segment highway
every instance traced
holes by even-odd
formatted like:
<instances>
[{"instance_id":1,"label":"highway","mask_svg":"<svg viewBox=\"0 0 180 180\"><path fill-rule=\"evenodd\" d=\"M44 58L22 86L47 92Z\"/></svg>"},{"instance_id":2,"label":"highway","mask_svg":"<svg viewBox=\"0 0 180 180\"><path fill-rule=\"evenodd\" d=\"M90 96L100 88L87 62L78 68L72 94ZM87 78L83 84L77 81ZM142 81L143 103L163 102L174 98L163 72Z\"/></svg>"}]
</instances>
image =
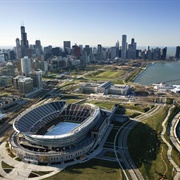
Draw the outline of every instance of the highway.
<instances>
[{"instance_id":1,"label":"highway","mask_svg":"<svg viewBox=\"0 0 180 180\"><path fill-rule=\"evenodd\" d=\"M145 114L141 115L139 118L130 120L125 123L119 130L116 135L114 142L114 150L116 155L118 152L121 156L121 161L123 162L123 166L117 157L117 160L121 167L126 178L127 179L129 179L126 173L125 169L126 169L133 180L138 179L142 180L144 179L140 172L133 161L130 155L128 150L128 146L127 142L130 131L134 128L134 126L140 122L144 119L152 115L161 109L162 106L158 105L157 105L150 111ZM118 144L118 148L115 148L116 146L116 144Z\"/></svg>"}]
</instances>

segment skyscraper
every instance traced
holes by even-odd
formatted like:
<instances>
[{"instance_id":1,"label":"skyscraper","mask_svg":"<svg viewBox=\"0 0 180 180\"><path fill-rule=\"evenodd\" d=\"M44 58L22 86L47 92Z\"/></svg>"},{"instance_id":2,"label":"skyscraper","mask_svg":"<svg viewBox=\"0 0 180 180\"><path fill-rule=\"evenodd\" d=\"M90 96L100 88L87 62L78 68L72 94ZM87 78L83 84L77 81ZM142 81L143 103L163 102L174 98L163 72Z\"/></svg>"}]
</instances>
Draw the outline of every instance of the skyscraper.
<instances>
[{"instance_id":1,"label":"skyscraper","mask_svg":"<svg viewBox=\"0 0 180 180\"><path fill-rule=\"evenodd\" d=\"M122 35L122 42L121 55L121 59L124 60L126 59L127 43L127 36L126 35Z\"/></svg>"},{"instance_id":2,"label":"skyscraper","mask_svg":"<svg viewBox=\"0 0 180 180\"><path fill-rule=\"evenodd\" d=\"M136 57L136 43L133 37L131 40L131 44L128 45L128 58L131 59L135 59Z\"/></svg>"},{"instance_id":3,"label":"skyscraper","mask_svg":"<svg viewBox=\"0 0 180 180\"><path fill-rule=\"evenodd\" d=\"M30 76L33 80L33 87L38 88L38 89L42 87L42 71L33 71L31 72L30 72L29 76L30 74Z\"/></svg>"},{"instance_id":4,"label":"skyscraper","mask_svg":"<svg viewBox=\"0 0 180 180\"><path fill-rule=\"evenodd\" d=\"M72 53L78 60L80 56L80 48L76 43L73 47L72 45Z\"/></svg>"},{"instance_id":5,"label":"skyscraper","mask_svg":"<svg viewBox=\"0 0 180 180\"><path fill-rule=\"evenodd\" d=\"M116 44L116 56L119 57L119 41L117 41Z\"/></svg>"},{"instance_id":6,"label":"skyscraper","mask_svg":"<svg viewBox=\"0 0 180 180\"><path fill-rule=\"evenodd\" d=\"M25 47L26 48L28 48L28 46L27 33L25 31L25 27L23 26L21 26L21 45Z\"/></svg>"},{"instance_id":7,"label":"skyscraper","mask_svg":"<svg viewBox=\"0 0 180 180\"><path fill-rule=\"evenodd\" d=\"M89 45L85 45L84 52L86 52L89 57L90 53L92 53L92 50Z\"/></svg>"},{"instance_id":8,"label":"skyscraper","mask_svg":"<svg viewBox=\"0 0 180 180\"><path fill-rule=\"evenodd\" d=\"M167 51L167 47L166 47L162 49L162 55L161 59L164 60L166 60Z\"/></svg>"},{"instance_id":9,"label":"skyscraper","mask_svg":"<svg viewBox=\"0 0 180 180\"><path fill-rule=\"evenodd\" d=\"M29 52L28 53L29 44L28 46L27 33L25 31L25 27L23 26L20 27L21 33L21 48L22 54L21 52L22 57L27 56Z\"/></svg>"},{"instance_id":10,"label":"skyscraper","mask_svg":"<svg viewBox=\"0 0 180 180\"><path fill-rule=\"evenodd\" d=\"M31 71L31 59L29 59L26 55L25 57L21 59L21 69L22 73L26 76L29 76L29 74Z\"/></svg>"},{"instance_id":11,"label":"skyscraper","mask_svg":"<svg viewBox=\"0 0 180 180\"><path fill-rule=\"evenodd\" d=\"M22 58L22 52L19 38L16 38L16 57L18 58Z\"/></svg>"},{"instance_id":12,"label":"skyscraper","mask_svg":"<svg viewBox=\"0 0 180 180\"><path fill-rule=\"evenodd\" d=\"M178 46L177 45L176 50L175 58L179 59L180 57L180 46Z\"/></svg>"},{"instance_id":13,"label":"skyscraper","mask_svg":"<svg viewBox=\"0 0 180 180\"><path fill-rule=\"evenodd\" d=\"M65 55L66 57L66 55L71 53L71 41L63 41L63 43Z\"/></svg>"},{"instance_id":14,"label":"skyscraper","mask_svg":"<svg viewBox=\"0 0 180 180\"><path fill-rule=\"evenodd\" d=\"M38 55L42 54L42 50L41 41L40 40L36 40L35 43L35 51L36 55Z\"/></svg>"},{"instance_id":15,"label":"skyscraper","mask_svg":"<svg viewBox=\"0 0 180 180\"><path fill-rule=\"evenodd\" d=\"M98 44L97 49L97 53L102 53L102 48L101 44Z\"/></svg>"},{"instance_id":16,"label":"skyscraper","mask_svg":"<svg viewBox=\"0 0 180 180\"><path fill-rule=\"evenodd\" d=\"M71 46L71 41L64 41L63 43L64 47L64 51L66 48L69 48L70 50Z\"/></svg>"}]
</instances>

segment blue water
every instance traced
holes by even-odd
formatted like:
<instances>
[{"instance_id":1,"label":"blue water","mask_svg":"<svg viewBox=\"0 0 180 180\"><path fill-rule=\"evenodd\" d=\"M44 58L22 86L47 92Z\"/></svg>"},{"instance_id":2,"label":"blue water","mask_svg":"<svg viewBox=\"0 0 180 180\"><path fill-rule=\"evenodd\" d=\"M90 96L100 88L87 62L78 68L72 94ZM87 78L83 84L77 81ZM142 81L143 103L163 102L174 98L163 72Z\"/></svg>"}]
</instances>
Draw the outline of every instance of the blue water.
<instances>
[{"instance_id":1,"label":"blue water","mask_svg":"<svg viewBox=\"0 0 180 180\"><path fill-rule=\"evenodd\" d=\"M177 136L180 141L180 120L179 122L176 129Z\"/></svg>"},{"instance_id":2,"label":"blue water","mask_svg":"<svg viewBox=\"0 0 180 180\"><path fill-rule=\"evenodd\" d=\"M50 128L50 132L49 130L45 135L61 135L69 132L79 125L78 123L65 122L61 122L55 126L51 129Z\"/></svg>"},{"instance_id":3,"label":"blue water","mask_svg":"<svg viewBox=\"0 0 180 180\"><path fill-rule=\"evenodd\" d=\"M167 81L176 80L178 81L167 82L167 84L176 85L180 85L180 62L158 62L156 63L150 63L147 68L147 69L138 75L134 82L137 83L144 85L151 85L154 83L166 82ZM177 135L180 140L180 121L179 123L176 130L177 131Z\"/></svg>"},{"instance_id":4,"label":"blue water","mask_svg":"<svg viewBox=\"0 0 180 180\"><path fill-rule=\"evenodd\" d=\"M138 75L134 82L137 83L144 85L151 85L154 83L166 82L166 81L176 80L178 81L167 82L169 84L175 84L180 85L180 66L180 62L156 62L158 63L150 64L148 65L147 69ZM177 80L178 78L179 80Z\"/></svg>"}]
</instances>

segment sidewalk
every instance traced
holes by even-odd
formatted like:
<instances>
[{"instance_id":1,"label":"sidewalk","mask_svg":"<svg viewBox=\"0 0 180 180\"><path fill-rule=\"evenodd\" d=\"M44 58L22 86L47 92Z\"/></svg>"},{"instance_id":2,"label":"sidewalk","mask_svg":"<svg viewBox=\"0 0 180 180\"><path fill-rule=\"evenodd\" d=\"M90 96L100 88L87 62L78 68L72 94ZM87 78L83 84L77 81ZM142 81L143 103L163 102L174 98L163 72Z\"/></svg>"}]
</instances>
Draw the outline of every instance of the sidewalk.
<instances>
[{"instance_id":1,"label":"sidewalk","mask_svg":"<svg viewBox=\"0 0 180 180\"><path fill-rule=\"evenodd\" d=\"M3 179L21 180L25 180L29 179L28 177L32 171L45 171L43 172L49 171L53 171L50 173L46 174L46 175L34 178L29 178L33 180L38 180L46 178L51 176L61 171L66 166L62 165L57 167L49 166L43 166L31 164L23 163L25 162L18 161L10 157L7 152L5 146L6 142L3 142L0 146L0 174L5 178L0 177L0 180ZM14 167L12 171L10 173L6 173L2 167L2 161L9 165Z\"/></svg>"},{"instance_id":2,"label":"sidewalk","mask_svg":"<svg viewBox=\"0 0 180 180\"><path fill-rule=\"evenodd\" d=\"M180 145L179 140L177 136L176 131L177 125L179 121L180 113L178 113L174 118L171 123L170 132L170 139L173 144L180 153Z\"/></svg>"}]
</instances>

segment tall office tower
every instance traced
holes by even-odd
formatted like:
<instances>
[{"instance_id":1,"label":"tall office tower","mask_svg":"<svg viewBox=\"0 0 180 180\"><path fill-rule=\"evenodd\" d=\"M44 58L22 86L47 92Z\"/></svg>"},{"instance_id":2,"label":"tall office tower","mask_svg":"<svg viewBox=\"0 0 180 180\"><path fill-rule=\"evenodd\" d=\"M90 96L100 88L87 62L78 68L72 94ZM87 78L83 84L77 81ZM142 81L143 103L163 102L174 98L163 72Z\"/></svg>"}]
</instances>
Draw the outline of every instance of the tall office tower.
<instances>
[{"instance_id":1,"label":"tall office tower","mask_svg":"<svg viewBox=\"0 0 180 180\"><path fill-rule=\"evenodd\" d=\"M54 47L56 48L52 48L52 55L55 56L61 56L62 52L62 49L58 47Z\"/></svg>"},{"instance_id":2,"label":"tall office tower","mask_svg":"<svg viewBox=\"0 0 180 180\"><path fill-rule=\"evenodd\" d=\"M66 55L71 53L71 41L63 41L63 46L65 47L63 47L65 52L65 56Z\"/></svg>"},{"instance_id":3,"label":"tall office tower","mask_svg":"<svg viewBox=\"0 0 180 180\"><path fill-rule=\"evenodd\" d=\"M175 58L179 59L180 57L180 46L178 46L177 45L176 50Z\"/></svg>"},{"instance_id":4,"label":"tall office tower","mask_svg":"<svg viewBox=\"0 0 180 180\"><path fill-rule=\"evenodd\" d=\"M152 60L152 53L150 49L150 46L148 46L147 54L147 58L148 60Z\"/></svg>"},{"instance_id":5,"label":"tall office tower","mask_svg":"<svg viewBox=\"0 0 180 180\"><path fill-rule=\"evenodd\" d=\"M80 55L82 55L84 50L83 47L83 45L79 45L80 51Z\"/></svg>"},{"instance_id":6,"label":"tall office tower","mask_svg":"<svg viewBox=\"0 0 180 180\"><path fill-rule=\"evenodd\" d=\"M10 50L9 55L9 59L11 60L15 60L15 54L14 50Z\"/></svg>"},{"instance_id":7,"label":"tall office tower","mask_svg":"<svg viewBox=\"0 0 180 180\"><path fill-rule=\"evenodd\" d=\"M50 45L46 47L44 47L44 60L47 60L50 56L51 58L52 52L52 46Z\"/></svg>"},{"instance_id":8,"label":"tall office tower","mask_svg":"<svg viewBox=\"0 0 180 180\"><path fill-rule=\"evenodd\" d=\"M166 60L167 51L167 47L166 47L162 49L162 54L161 58L162 60Z\"/></svg>"},{"instance_id":9,"label":"tall office tower","mask_svg":"<svg viewBox=\"0 0 180 180\"><path fill-rule=\"evenodd\" d=\"M25 27L23 26L21 26L21 45L24 46L26 47L24 48L28 48L27 32L26 34L25 30Z\"/></svg>"},{"instance_id":10,"label":"tall office tower","mask_svg":"<svg viewBox=\"0 0 180 180\"><path fill-rule=\"evenodd\" d=\"M133 37L131 40L131 45L132 47L135 41Z\"/></svg>"},{"instance_id":11,"label":"tall office tower","mask_svg":"<svg viewBox=\"0 0 180 180\"><path fill-rule=\"evenodd\" d=\"M131 51L130 49L131 53L130 52L131 56L130 58L133 59L137 58L136 57L136 43L133 37L131 40Z\"/></svg>"},{"instance_id":12,"label":"tall office tower","mask_svg":"<svg viewBox=\"0 0 180 180\"><path fill-rule=\"evenodd\" d=\"M27 37L27 33L25 31L25 27L23 26L21 26L20 30L21 28L21 43L22 57L27 56L29 54L28 49L29 47Z\"/></svg>"},{"instance_id":13,"label":"tall office tower","mask_svg":"<svg viewBox=\"0 0 180 180\"><path fill-rule=\"evenodd\" d=\"M121 59L124 60L126 59L127 43L127 36L126 35L122 35L122 42L121 55Z\"/></svg>"},{"instance_id":14,"label":"tall office tower","mask_svg":"<svg viewBox=\"0 0 180 180\"><path fill-rule=\"evenodd\" d=\"M79 45L78 47L76 43L73 47L72 45L72 51L73 51L72 53L78 60L80 56L80 48Z\"/></svg>"},{"instance_id":15,"label":"tall office tower","mask_svg":"<svg viewBox=\"0 0 180 180\"><path fill-rule=\"evenodd\" d=\"M38 88L38 89L42 87L42 71L33 71L31 72L30 72L29 76L30 74L30 76L33 80L33 87Z\"/></svg>"},{"instance_id":16,"label":"tall office tower","mask_svg":"<svg viewBox=\"0 0 180 180\"><path fill-rule=\"evenodd\" d=\"M114 59L117 57L116 54L117 56L116 52L117 54L117 50L116 47L111 47L110 50L111 58Z\"/></svg>"},{"instance_id":17,"label":"tall office tower","mask_svg":"<svg viewBox=\"0 0 180 180\"><path fill-rule=\"evenodd\" d=\"M26 76L29 76L29 74L31 71L31 59L29 59L26 55L25 57L21 59L21 69L22 73Z\"/></svg>"},{"instance_id":18,"label":"tall office tower","mask_svg":"<svg viewBox=\"0 0 180 180\"><path fill-rule=\"evenodd\" d=\"M64 50L67 48L71 49L71 41L65 41L63 42Z\"/></svg>"},{"instance_id":19,"label":"tall office tower","mask_svg":"<svg viewBox=\"0 0 180 180\"><path fill-rule=\"evenodd\" d=\"M95 54L97 53L97 48L94 47L92 50L92 53Z\"/></svg>"},{"instance_id":20,"label":"tall office tower","mask_svg":"<svg viewBox=\"0 0 180 180\"><path fill-rule=\"evenodd\" d=\"M116 44L116 57L119 57L119 41L117 41Z\"/></svg>"},{"instance_id":21,"label":"tall office tower","mask_svg":"<svg viewBox=\"0 0 180 180\"><path fill-rule=\"evenodd\" d=\"M85 45L84 52L86 52L86 53L89 57L90 53L92 53L92 50L89 45Z\"/></svg>"},{"instance_id":22,"label":"tall office tower","mask_svg":"<svg viewBox=\"0 0 180 180\"><path fill-rule=\"evenodd\" d=\"M98 44L97 48L96 59L98 61L104 60L103 59L103 49L101 45L102 44Z\"/></svg>"},{"instance_id":23,"label":"tall office tower","mask_svg":"<svg viewBox=\"0 0 180 180\"><path fill-rule=\"evenodd\" d=\"M16 38L16 57L18 58L22 58L22 52L19 38Z\"/></svg>"},{"instance_id":24,"label":"tall office tower","mask_svg":"<svg viewBox=\"0 0 180 180\"><path fill-rule=\"evenodd\" d=\"M35 51L36 55L41 55L42 54L42 50L41 41L40 40L36 40L35 43Z\"/></svg>"},{"instance_id":25,"label":"tall office tower","mask_svg":"<svg viewBox=\"0 0 180 180\"><path fill-rule=\"evenodd\" d=\"M101 44L98 44L97 49L97 53L102 53L102 48Z\"/></svg>"}]
</instances>

